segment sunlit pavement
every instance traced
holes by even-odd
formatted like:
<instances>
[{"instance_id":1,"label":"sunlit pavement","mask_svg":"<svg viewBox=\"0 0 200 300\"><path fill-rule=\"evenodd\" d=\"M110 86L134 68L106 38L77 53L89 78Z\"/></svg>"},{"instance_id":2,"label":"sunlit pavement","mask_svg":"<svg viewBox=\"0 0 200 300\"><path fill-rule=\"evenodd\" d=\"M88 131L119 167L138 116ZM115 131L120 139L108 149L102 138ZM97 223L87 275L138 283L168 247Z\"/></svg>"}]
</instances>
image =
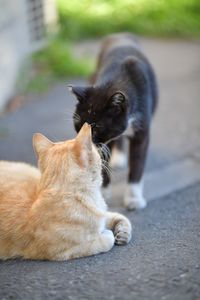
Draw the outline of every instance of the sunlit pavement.
<instances>
[{"instance_id":1,"label":"sunlit pavement","mask_svg":"<svg viewBox=\"0 0 200 300\"><path fill-rule=\"evenodd\" d=\"M122 200L126 177L126 170L113 172L113 197L108 203L112 208L123 212L132 220L133 230L133 240L127 247L115 247L108 254L67 262L55 262L9 261L0 263L0 299L132 299L199 299L200 291L200 183L200 104L199 100L200 88L200 43L196 42L153 40L141 40L141 44L155 68L158 77L160 89L160 104L153 123L151 143L145 176L146 178L145 193L149 201L147 208L140 212L126 212L122 207ZM41 95L30 95L28 103L16 111L1 117L0 122L0 159L23 161L35 163L31 142L33 132L41 132L56 141L71 138L75 135L71 118L75 103L75 99L69 93L67 89L67 83L85 83L81 81L68 81L53 87ZM95 53L98 47L94 43L79 45L77 52L85 51Z\"/></svg>"}]
</instances>

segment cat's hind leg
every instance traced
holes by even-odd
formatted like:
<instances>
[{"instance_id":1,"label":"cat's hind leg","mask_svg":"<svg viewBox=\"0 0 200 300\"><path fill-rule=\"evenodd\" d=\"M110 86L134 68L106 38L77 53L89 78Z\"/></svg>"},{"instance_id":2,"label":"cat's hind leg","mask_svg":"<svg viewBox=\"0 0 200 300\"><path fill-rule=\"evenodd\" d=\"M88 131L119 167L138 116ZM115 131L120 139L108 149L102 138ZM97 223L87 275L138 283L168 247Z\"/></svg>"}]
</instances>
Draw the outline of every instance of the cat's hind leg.
<instances>
[{"instance_id":1,"label":"cat's hind leg","mask_svg":"<svg viewBox=\"0 0 200 300\"><path fill-rule=\"evenodd\" d=\"M107 228L113 231L115 239L115 244L119 245L123 245L129 243L130 239L131 241L132 231L132 227L130 221L126 217L121 214L112 212L106 212L106 228Z\"/></svg>"}]
</instances>

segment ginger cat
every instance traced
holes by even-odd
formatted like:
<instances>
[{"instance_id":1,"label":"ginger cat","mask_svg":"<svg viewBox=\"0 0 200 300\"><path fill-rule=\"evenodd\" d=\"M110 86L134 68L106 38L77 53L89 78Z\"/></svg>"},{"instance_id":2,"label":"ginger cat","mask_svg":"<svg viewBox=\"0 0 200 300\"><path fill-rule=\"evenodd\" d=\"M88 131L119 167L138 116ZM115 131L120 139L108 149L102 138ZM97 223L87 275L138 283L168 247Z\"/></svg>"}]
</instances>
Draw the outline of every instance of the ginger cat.
<instances>
[{"instance_id":1,"label":"ginger cat","mask_svg":"<svg viewBox=\"0 0 200 300\"><path fill-rule=\"evenodd\" d=\"M114 243L119 245L129 243L131 236L131 225L128 219L119 213L106 212L106 205L100 191L102 180L101 172L102 166L100 155L92 142L90 125L85 123L75 139L57 143L53 143L41 134L33 134L33 145L38 161L39 170L27 164L23 163L0 161L0 259L6 259L20 257L26 259L59 260L65 260L92 255L108 251L113 247Z\"/></svg>"}]
</instances>

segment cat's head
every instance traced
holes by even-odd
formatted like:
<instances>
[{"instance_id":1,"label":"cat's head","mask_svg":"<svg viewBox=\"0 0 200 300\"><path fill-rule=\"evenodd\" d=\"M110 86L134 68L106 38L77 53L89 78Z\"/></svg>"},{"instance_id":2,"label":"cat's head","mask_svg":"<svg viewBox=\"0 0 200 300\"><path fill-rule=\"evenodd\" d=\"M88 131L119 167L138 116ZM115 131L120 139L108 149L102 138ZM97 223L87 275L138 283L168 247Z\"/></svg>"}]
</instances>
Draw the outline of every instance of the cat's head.
<instances>
[{"instance_id":1,"label":"cat's head","mask_svg":"<svg viewBox=\"0 0 200 300\"><path fill-rule=\"evenodd\" d=\"M93 142L97 144L100 143L104 143L120 135L124 132L128 125L128 102L127 97L125 93L111 86L101 87L84 87L70 86L69 88L78 100L73 118L74 118L74 125L77 133L85 122L92 124L92 134Z\"/></svg>"},{"instance_id":2,"label":"cat's head","mask_svg":"<svg viewBox=\"0 0 200 300\"><path fill-rule=\"evenodd\" d=\"M56 184L59 186L74 185L80 188L82 184L96 184L100 186L102 181L101 170L101 159L97 150L92 141L91 130L91 126L85 123L82 127L75 139L56 143L52 142L40 133L33 134L33 147L38 161L38 165L42 175L47 184L52 185Z\"/></svg>"}]
</instances>

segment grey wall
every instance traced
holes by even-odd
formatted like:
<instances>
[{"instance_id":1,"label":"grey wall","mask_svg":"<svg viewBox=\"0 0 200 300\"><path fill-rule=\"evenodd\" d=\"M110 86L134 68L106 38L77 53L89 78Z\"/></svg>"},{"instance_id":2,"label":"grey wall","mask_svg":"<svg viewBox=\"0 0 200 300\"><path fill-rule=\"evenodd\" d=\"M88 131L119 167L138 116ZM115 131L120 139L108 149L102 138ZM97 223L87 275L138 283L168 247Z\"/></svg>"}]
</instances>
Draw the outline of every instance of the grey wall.
<instances>
[{"instance_id":1,"label":"grey wall","mask_svg":"<svg viewBox=\"0 0 200 300\"><path fill-rule=\"evenodd\" d=\"M57 17L55 5L55 0L37 0L33 1L29 0L0 0L0 113L6 103L14 93L16 80L19 70L21 64L27 55L27 54L40 48L45 44L44 33L45 31L52 32L56 31ZM38 32L38 26L40 26L43 33L39 37L34 33ZM37 21L34 21L36 17L37 15ZM34 10L36 6L38 10Z\"/></svg>"},{"instance_id":2,"label":"grey wall","mask_svg":"<svg viewBox=\"0 0 200 300\"><path fill-rule=\"evenodd\" d=\"M22 60L30 50L30 46L29 35L26 16L26 0L0 0L0 111L11 96L14 90L15 82L18 70Z\"/></svg>"}]
</instances>

